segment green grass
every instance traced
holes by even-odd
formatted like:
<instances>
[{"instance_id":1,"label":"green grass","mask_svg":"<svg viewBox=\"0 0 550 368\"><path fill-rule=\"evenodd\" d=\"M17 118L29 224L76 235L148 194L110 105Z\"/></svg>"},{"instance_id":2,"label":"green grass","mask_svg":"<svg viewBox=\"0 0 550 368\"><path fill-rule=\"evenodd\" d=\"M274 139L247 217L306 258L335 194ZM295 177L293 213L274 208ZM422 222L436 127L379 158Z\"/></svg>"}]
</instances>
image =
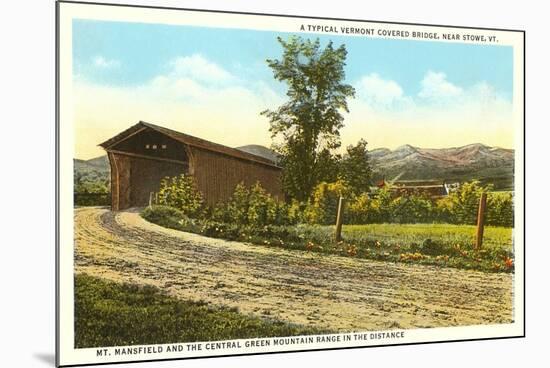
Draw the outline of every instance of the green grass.
<instances>
[{"instance_id":1,"label":"green grass","mask_svg":"<svg viewBox=\"0 0 550 368\"><path fill-rule=\"evenodd\" d=\"M514 272L512 237L512 228L489 226L485 228L484 241L482 249L474 249L476 227L471 225L435 224L388 224L344 225L343 230L343 241L336 243L334 239L334 226L310 225L305 224L288 226L279 226L269 225L261 227L244 226L207 220L191 220L184 217L180 218L177 213L167 212L166 208L153 208L142 212L142 216L147 220L163 226L217 238L247 242L267 246L274 246L289 249L394 262L414 263L478 270L488 272Z\"/></svg>"},{"instance_id":2,"label":"green grass","mask_svg":"<svg viewBox=\"0 0 550 368\"><path fill-rule=\"evenodd\" d=\"M482 249L477 250L474 246L475 242L476 226L468 225L438 224L370 224L366 225L344 225L342 232L343 242L335 245L333 240L334 226L316 226L304 225L297 227L303 236L314 242L313 249L323 247L322 251L365 258L398 262L427 264L493 272L513 272L513 259L512 228L498 227L485 227Z\"/></svg>"},{"instance_id":3,"label":"green grass","mask_svg":"<svg viewBox=\"0 0 550 368\"><path fill-rule=\"evenodd\" d=\"M196 302L180 300L163 294L160 290L154 287L115 283L83 274L75 275L75 348L192 342L197 341L212 341L234 339L319 334L329 332L276 320L270 320L239 313L236 308L227 308L209 305L204 302Z\"/></svg>"},{"instance_id":4,"label":"green grass","mask_svg":"<svg viewBox=\"0 0 550 368\"><path fill-rule=\"evenodd\" d=\"M429 238L435 241L458 244L471 244L475 243L476 226L470 225L434 224L371 224L367 225L344 225L343 230L344 236L351 241L358 239L369 239L389 242L414 243L420 243ZM501 248L508 251L512 251L512 228L498 227L487 226L484 230L484 246L490 248Z\"/></svg>"}]
</instances>

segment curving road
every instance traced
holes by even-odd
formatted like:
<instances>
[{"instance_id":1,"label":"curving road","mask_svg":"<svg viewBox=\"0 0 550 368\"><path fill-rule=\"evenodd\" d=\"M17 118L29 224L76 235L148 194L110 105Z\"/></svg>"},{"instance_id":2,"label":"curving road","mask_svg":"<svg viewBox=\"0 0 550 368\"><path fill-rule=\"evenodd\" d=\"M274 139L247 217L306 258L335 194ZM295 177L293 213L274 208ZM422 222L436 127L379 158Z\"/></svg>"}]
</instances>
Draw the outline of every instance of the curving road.
<instances>
[{"instance_id":1,"label":"curving road","mask_svg":"<svg viewBox=\"0 0 550 368\"><path fill-rule=\"evenodd\" d=\"M77 208L75 212L75 270L115 281L154 285L176 297L238 308L241 313L257 315L342 331L399 328L413 328L502 323L509 323L513 320L512 295L513 274L494 274L428 266L389 263L265 247L210 238L163 228L145 221L135 212L112 212L103 208Z\"/></svg>"}]
</instances>

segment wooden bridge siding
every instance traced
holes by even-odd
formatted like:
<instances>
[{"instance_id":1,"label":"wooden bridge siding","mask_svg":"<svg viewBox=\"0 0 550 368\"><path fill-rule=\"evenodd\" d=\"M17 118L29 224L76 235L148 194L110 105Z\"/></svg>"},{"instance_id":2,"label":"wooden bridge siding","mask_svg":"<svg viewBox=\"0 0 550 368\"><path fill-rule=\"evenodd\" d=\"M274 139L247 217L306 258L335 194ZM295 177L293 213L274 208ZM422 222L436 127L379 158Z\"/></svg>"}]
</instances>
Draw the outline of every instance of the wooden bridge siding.
<instances>
[{"instance_id":1,"label":"wooden bridge siding","mask_svg":"<svg viewBox=\"0 0 550 368\"><path fill-rule=\"evenodd\" d=\"M214 152L192 147L190 147L191 153L191 165L190 172L194 175L198 188L203 194L207 203L212 204L227 200L232 194L236 186L243 181L248 187L254 184L259 181L263 188L277 198L283 200L283 195L281 189L281 170L277 168L261 164L236 158Z\"/></svg>"}]
</instances>

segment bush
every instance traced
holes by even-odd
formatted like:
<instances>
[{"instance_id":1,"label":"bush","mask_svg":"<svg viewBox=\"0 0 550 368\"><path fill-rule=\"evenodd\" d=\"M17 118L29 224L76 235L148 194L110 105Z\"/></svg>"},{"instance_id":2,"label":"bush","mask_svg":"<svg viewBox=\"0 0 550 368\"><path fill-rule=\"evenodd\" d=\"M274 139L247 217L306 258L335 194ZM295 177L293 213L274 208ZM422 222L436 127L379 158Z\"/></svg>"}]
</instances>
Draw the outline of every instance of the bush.
<instances>
[{"instance_id":1,"label":"bush","mask_svg":"<svg viewBox=\"0 0 550 368\"><path fill-rule=\"evenodd\" d=\"M354 224L379 223L393 222L392 216L394 213L392 203L392 195L389 188L382 188L374 196L364 193L352 199L347 207L348 211L347 223Z\"/></svg>"},{"instance_id":2,"label":"bush","mask_svg":"<svg viewBox=\"0 0 550 368\"><path fill-rule=\"evenodd\" d=\"M286 206L287 223L290 224L295 224L304 222L304 215L303 217L304 210L306 206L305 204L294 199L293 199L290 205Z\"/></svg>"},{"instance_id":3,"label":"bush","mask_svg":"<svg viewBox=\"0 0 550 368\"><path fill-rule=\"evenodd\" d=\"M237 224L246 224L248 221L248 211L249 207L250 191L243 183L239 183L236 187L233 193L226 206L226 212L224 216L229 222Z\"/></svg>"},{"instance_id":4,"label":"bush","mask_svg":"<svg viewBox=\"0 0 550 368\"><path fill-rule=\"evenodd\" d=\"M486 223L489 225L510 227L514 227L514 209L513 196L511 192L506 192L504 193L490 193L488 197L487 204Z\"/></svg>"},{"instance_id":5,"label":"bush","mask_svg":"<svg viewBox=\"0 0 550 368\"><path fill-rule=\"evenodd\" d=\"M428 199L414 195L398 197L390 203L391 218L392 222L399 223L425 223L433 221L432 202Z\"/></svg>"},{"instance_id":6,"label":"bush","mask_svg":"<svg viewBox=\"0 0 550 368\"><path fill-rule=\"evenodd\" d=\"M107 206L111 205L111 193L86 193L74 192L74 206Z\"/></svg>"},{"instance_id":7,"label":"bush","mask_svg":"<svg viewBox=\"0 0 550 368\"><path fill-rule=\"evenodd\" d=\"M307 205L304 212L304 219L311 224L334 224L336 220L339 197L341 196L345 197L351 194L350 190L344 181L338 180L338 181L331 183L322 182L315 187L312 198Z\"/></svg>"},{"instance_id":8,"label":"bush","mask_svg":"<svg viewBox=\"0 0 550 368\"><path fill-rule=\"evenodd\" d=\"M243 183L239 183L236 187L234 192L230 198L226 203L218 203L211 211L211 219L216 222L222 222L235 224L245 226L254 226L259 227L267 225L286 225L296 223L299 218L297 206L289 206L282 202L277 200L264 190L258 182L249 189Z\"/></svg>"},{"instance_id":9,"label":"bush","mask_svg":"<svg viewBox=\"0 0 550 368\"><path fill-rule=\"evenodd\" d=\"M423 254L432 255L440 255L449 254L450 250L452 253L452 248L444 246L441 242L437 242L427 237L421 244L412 243L411 248L413 251L417 251Z\"/></svg>"},{"instance_id":10,"label":"bush","mask_svg":"<svg viewBox=\"0 0 550 368\"><path fill-rule=\"evenodd\" d=\"M175 208L183 212L184 215L193 218L200 218L204 213L202 193L197 189L194 180L192 176L181 174L180 176L172 177L166 177L161 181L158 196L158 204Z\"/></svg>"},{"instance_id":11,"label":"bush","mask_svg":"<svg viewBox=\"0 0 550 368\"><path fill-rule=\"evenodd\" d=\"M278 217L278 209L277 202L263 189L259 183L256 183L250 190L248 199L247 224L254 226L262 226L268 224L275 224Z\"/></svg>"},{"instance_id":12,"label":"bush","mask_svg":"<svg viewBox=\"0 0 550 368\"><path fill-rule=\"evenodd\" d=\"M159 205L148 207L142 211L141 216L150 222L166 227L181 230L185 230L187 225L189 225L191 222L183 212L177 209L172 207Z\"/></svg>"},{"instance_id":13,"label":"bush","mask_svg":"<svg viewBox=\"0 0 550 368\"><path fill-rule=\"evenodd\" d=\"M237 224L229 223L218 222L209 220L202 220L199 225L195 232L199 233L199 234L211 237L222 238L230 240L235 240L239 239L240 234L239 229L241 228Z\"/></svg>"},{"instance_id":14,"label":"bush","mask_svg":"<svg viewBox=\"0 0 550 368\"><path fill-rule=\"evenodd\" d=\"M473 181L468 183L464 183L457 192L452 192L446 197L436 202L435 212L436 212L435 218L440 222L459 224L476 224L480 198L483 192L488 192L485 222L486 225L513 227L514 223L514 206L512 193L508 192L504 193L494 192L490 192L492 186L482 187L478 181Z\"/></svg>"},{"instance_id":15,"label":"bush","mask_svg":"<svg viewBox=\"0 0 550 368\"><path fill-rule=\"evenodd\" d=\"M475 180L467 183L463 183L457 191L452 192L445 198L441 202L440 207L444 212L441 217L448 217L449 222L459 224L476 224L477 220L477 215L481 194L492 189L490 186L486 187L482 186L479 181Z\"/></svg>"},{"instance_id":16,"label":"bush","mask_svg":"<svg viewBox=\"0 0 550 368\"><path fill-rule=\"evenodd\" d=\"M74 205L79 206L105 206L111 204L110 185L110 179L107 173L97 172L98 171L83 172L85 173L79 172L75 167L74 178Z\"/></svg>"}]
</instances>

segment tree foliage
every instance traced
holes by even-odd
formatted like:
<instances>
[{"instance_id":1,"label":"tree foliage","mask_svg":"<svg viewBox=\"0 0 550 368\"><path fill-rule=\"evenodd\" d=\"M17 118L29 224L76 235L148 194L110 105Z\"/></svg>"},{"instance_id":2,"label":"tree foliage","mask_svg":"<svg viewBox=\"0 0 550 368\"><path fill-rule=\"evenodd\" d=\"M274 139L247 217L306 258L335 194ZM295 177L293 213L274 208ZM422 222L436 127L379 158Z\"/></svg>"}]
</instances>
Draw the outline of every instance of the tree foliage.
<instances>
[{"instance_id":1,"label":"tree foliage","mask_svg":"<svg viewBox=\"0 0 550 368\"><path fill-rule=\"evenodd\" d=\"M369 191L369 187L371 183L372 171L368 158L367 143L364 139L361 139L355 146L351 145L347 147L347 152L342 158L340 166L341 175L342 179L346 181L352 193L356 195Z\"/></svg>"},{"instance_id":2,"label":"tree foliage","mask_svg":"<svg viewBox=\"0 0 550 368\"><path fill-rule=\"evenodd\" d=\"M317 184L326 179L327 167L338 160L332 156L332 151L340 146L339 130L343 127L343 116L341 111L349 111L346 99L354 96L355 91L352 86L344 83L345 75L344 69L347 52L344 44L335 49L331 41L322 49L319 39L313 41L294 36L286 41L279 37L278 41L283 46L283 55L281 59L271 59L266 61L272 70L276 80L286 83L288 100L275 110L266 110L261 113L269 118L272 137L281 137L283 142L278 148L283 168L283 185L287 194L299 200L304 200L308 198Z\"/></svg>"}]
</instances>

